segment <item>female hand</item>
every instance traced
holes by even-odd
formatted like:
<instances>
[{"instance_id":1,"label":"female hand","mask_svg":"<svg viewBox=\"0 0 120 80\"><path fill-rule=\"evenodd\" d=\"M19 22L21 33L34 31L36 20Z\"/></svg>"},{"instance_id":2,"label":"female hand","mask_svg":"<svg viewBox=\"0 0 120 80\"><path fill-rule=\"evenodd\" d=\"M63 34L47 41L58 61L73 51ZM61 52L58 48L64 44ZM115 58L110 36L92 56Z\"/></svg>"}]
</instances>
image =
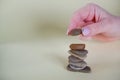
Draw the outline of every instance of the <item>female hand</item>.
<instances>
[{"instance_id":1,"label":"female hand","mask_svg":"<svg viewBox=\"0 0 120 80\"><path fill-rule=\"evenodd\" d=\"M79 35L79 39L84 40L86 40L92 38L103 41L111 41L115 40L120 39L120 17L119 17L112 15L105 10L99 6L95 4L88 4L88 5L80 9L74 13L69 26L67 32L68 36L70 33L70 32L72 29L81 28L82 30L83 35Z\"/></svg>"}]
</instances>

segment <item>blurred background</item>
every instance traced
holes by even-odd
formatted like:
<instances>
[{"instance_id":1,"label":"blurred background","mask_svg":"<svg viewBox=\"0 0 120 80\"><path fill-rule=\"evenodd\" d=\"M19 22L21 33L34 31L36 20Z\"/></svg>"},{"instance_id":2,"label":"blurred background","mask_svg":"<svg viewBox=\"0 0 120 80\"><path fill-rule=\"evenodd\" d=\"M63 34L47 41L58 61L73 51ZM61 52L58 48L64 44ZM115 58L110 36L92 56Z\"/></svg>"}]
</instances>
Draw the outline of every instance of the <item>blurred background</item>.
<instances>
[{"instance_id":1,"label":"blurred background","mask_svg":"<svg viewBox=\"0 0 120 80\"><path fill-rule=\"evenodd\" d=\"M108 43L93 41L94 40L88 41L81 41L76 38L78 37L69 37L66 35L66 31L69 24L70 19L73 13L73 12L89 3L95 3L99 5L105 9L112 14L118 16L120 16L120 0L58 0L4 0L0 0L0 80L39 80L43 79L46 80L53 79L62 80L60 79L67 80L79 79L86 80L90 80L88 79L95 80L119 80L120 70L118 70L120 66L120 42L118 41ZM68 55L67 50L69 50L69 45L72 43L84 43L86 44L86 48L88 49L90 54L89 54L87 59L86 60L93 68L93 73L89 74L76 73L72 73L66 70L65 68L67 64L67 59Z\"/></svg>"}]
</instances>

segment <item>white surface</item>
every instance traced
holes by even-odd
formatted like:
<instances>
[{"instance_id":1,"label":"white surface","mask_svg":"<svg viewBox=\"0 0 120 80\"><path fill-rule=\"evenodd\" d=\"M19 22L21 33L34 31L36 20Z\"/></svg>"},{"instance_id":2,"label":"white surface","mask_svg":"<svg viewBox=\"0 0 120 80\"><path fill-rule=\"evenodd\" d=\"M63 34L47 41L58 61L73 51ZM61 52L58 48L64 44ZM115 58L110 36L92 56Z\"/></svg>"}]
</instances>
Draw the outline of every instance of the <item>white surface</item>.
<instances>
[{"instance_id":1,"label":"white surface","mask_svg":"<svg viewBox=\"0 0 120 80\"><path fill-rule=\"evenodd\" d=\"M76 39L76 37L68 37L64 34L66 34L66 30L73 12L79 8L82 7L88 3L91 2L95 3L100 5L111 13L116 15L120 15L120 0L58 0L4 0L0 0L0 80L120 80L120 69L119 71L120 65L120 41L105 43L93 41L84 42L82 42L86 44L86 49L88 49L89 53L87 59L86 57L86 61L88 64L92 69L92 73L88 74L72 72L66 70L67 62L67 57L70 55L66 52L69 50L69 45L72 43L81 43L81 41Z\"/></svg>"},{"instance_id":2,"label":"white surface","mask_svg":"<svg viewBox=\"0 0 120 80\"><path fill-rule=\"evenodd\" d=\"M86 43L86 48L89 52L88 56L86 59L86 61L88 64L92 69L92 73L86 74L88 73L84 73L72 72L66 70L67 62L69 54L66 52L69 50L69 46L74 40L76 43L80 43L81 41L70 39L72 41L69 41L69 39L62 38L64 39L48 40L32 42L30 42L15 43L1 44L0 47L1 66L0 70L1 76L1 80L119 80L120 78L120 69L119 71L120 65L120 42L118 41L110 43L103 43L88 41L90 42L84 42L82 43Z\"/></svg>"}]
</instances>

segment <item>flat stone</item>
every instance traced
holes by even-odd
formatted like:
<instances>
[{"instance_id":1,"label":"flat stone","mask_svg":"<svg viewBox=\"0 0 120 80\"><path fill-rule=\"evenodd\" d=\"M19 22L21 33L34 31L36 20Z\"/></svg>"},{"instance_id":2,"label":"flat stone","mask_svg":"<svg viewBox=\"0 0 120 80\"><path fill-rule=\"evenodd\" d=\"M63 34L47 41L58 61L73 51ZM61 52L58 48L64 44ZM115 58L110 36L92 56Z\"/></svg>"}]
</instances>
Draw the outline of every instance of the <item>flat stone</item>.
<instances>
[{"instance_id":1,"label":"flat stone","mask_svg":"<svg viewBox=\"0 0 120 80\"><path fill-rule=\"evenodd\" d=\"M81 68L82 69L86 67L87 65L88 64L84 61L80 61L82 62L76 63L71 62L69 63L71 67L71 68L76 69L77 68Z\"/></svg>"},{"instance_id":2,"label":"flat stone","mask_svg":"<svg viewBox=\"0 0 120 80\"><path fill-rule=\"evenodd\" d=\"M87 66L83 69L79 70L75 70L70 67L70 65L68 65L67 68L67 70L74 72L79 72L86 73L90 73L91 72L91 68L88 66Z\"/></svg>"},{"instance_id":3,"label":"flat stone","mask_svg":"<svg viewBox=\"0 0 120 80\"><path fill-rule=\"evenodd\" d=\"M75 50L84 50L85 48L85 44L72 44L68 47L70 47L70 49Z\"/></svg>"},{"instance_id":4,"label":"flat stone","mask_svg":"<svg viewBox=\"0 0 120 80\"><path fill-rule=\"evenodd\" d=\"M69 50L68 53L75 57L76 57L83 60L84 59L87 57L86 53L87 55L86 51L79 51Z\"/></svg>"},{"instance_id":5,"label":"flat stone","mask_svg":"<svg viewBox=\"0 0 120 80\"><path fill-rule=\"evenodd\" d=\"M71 55L68 57L69 61L69 62L78 63L82 61L83 61L83 60L76 57L72 55Z\"/></svg>"},{"instance_id":6,"label":"flat stone","mask_svg":"<svg viewBox=\"0 0 120 80\"><path fill-rule=\"evenodd\" d=\"M82 30L80 29L72 29L68 34L72 36L76 36L82 34Z\"/></svg>"}]
</instances>

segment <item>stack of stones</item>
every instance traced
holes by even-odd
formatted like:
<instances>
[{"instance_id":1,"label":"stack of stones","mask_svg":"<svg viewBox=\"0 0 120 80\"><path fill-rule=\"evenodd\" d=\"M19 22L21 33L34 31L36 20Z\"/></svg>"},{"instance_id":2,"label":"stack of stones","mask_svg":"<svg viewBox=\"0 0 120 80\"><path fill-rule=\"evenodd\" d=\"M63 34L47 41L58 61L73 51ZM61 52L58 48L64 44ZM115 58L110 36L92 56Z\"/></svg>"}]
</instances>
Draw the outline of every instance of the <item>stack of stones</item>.
<instances>
[{"instance_id":1,"label":"stack of stones","mask_svg":"<svg viewBox=\"0 0 120 80\"><path fill-rule=\"evenodd\" d=\"M88 73L91 72L91 68L88 66L87 65L87 64L84 60L87 56L88 51L86 50L85 49L85 44L71 44L70 47L71 50L70 50L67 52L71 55L67 58L69 59L69 63L67 67L67 68L69 71L80 72Z\"/></svg>"}]
</instances>

